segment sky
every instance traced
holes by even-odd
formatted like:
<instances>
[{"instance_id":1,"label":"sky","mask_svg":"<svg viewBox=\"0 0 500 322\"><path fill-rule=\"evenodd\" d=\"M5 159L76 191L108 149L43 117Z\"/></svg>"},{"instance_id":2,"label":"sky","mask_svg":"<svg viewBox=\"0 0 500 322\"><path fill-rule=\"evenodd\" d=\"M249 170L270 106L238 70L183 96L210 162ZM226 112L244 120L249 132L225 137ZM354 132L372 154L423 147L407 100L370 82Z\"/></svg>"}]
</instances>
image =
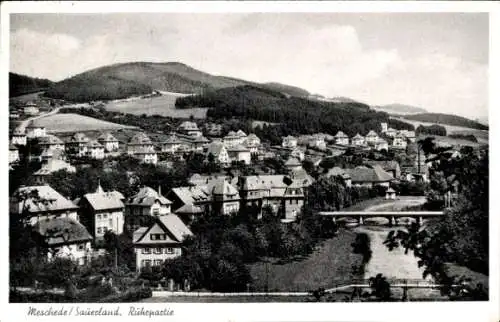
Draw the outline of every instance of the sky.
<instances>
[{"instance_id":1,"label":"sky","mask_svg":"<svg viewBox=\"0 0 500 322\"><path fill-rule=\"evenodd\" d=\"M16 73L58 81L87 70L110 64L135 61L167 62L178 61L212 74L235 77L258 82L272 81L301 87L311 92L330 97L345 96L373 105L399 103L422 107L431 112L448 113L483 119L488 116L488 13L236 13L214 14L202 13L38 14L11 14L10 49L10 70Z\"/></svg>"}]
</instances>

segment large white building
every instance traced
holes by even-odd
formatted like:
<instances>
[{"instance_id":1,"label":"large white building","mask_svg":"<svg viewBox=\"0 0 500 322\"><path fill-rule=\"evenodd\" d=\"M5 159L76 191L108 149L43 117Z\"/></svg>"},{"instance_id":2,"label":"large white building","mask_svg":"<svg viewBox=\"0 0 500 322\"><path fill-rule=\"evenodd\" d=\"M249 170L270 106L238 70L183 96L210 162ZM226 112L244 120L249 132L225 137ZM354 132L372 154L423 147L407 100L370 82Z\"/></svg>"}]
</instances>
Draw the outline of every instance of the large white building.
<instances>
[{"instance_id":1,"label":"large white building","mask_svg":"<svg viewBox=\"0 0 500 322\"><path fill-rule=\"evenodd\" d=\"M342 145L348 145L349 143L349 138L344 132L340 131L338 131L334 137L334 140L335 144Z\"/></svg>"}]
</instances>

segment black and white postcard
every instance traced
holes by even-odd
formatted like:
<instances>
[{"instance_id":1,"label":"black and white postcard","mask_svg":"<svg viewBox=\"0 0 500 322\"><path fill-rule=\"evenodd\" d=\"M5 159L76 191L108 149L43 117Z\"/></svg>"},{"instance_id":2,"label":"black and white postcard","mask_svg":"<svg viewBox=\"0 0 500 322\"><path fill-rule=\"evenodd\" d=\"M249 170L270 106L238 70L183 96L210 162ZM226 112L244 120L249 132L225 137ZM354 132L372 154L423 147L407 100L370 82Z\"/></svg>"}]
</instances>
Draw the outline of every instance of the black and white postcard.
<instances>
[{"instance_id":1,"label":"black and white postcard","mask_svg":"<svg viewBox=\"0 0 500 322\"><path fill-rule=\"evenodd\" d=\"M498 68L498 7L486 2L434 3L419 6L416 2L331 3L283 2L193 2L23 3L2 3L2 113L4 150L9 149L5 162L2 194L6 211L3 221L2 321L46 319L113 320L350 321L498 321L498 218L494 218L495 185L490 184L490 142L494 143L494 110L499 108L494 82Z\"/></svg>"}]
</instances>

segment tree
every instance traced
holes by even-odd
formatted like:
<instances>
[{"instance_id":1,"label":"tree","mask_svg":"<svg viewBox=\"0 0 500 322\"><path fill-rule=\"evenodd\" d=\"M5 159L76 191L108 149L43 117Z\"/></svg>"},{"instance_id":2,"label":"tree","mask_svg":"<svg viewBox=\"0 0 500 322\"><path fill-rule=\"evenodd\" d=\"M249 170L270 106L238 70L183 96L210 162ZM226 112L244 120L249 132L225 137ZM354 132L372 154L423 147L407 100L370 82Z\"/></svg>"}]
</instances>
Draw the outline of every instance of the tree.
<instances>
[{"instance_id":1,"label":"tree","mask_svg":"<svg viewBox=\"0 0 500 322\"><path fill-rule=\"evenodd\" d=\"M379 273L374 277L370 277L369 279L369 283L370 287L372 290L371 295L375 297L377 300L384 301L390 301L392 298L390 284L387 280L383 275Z\"/></svg>"}]
</instances>

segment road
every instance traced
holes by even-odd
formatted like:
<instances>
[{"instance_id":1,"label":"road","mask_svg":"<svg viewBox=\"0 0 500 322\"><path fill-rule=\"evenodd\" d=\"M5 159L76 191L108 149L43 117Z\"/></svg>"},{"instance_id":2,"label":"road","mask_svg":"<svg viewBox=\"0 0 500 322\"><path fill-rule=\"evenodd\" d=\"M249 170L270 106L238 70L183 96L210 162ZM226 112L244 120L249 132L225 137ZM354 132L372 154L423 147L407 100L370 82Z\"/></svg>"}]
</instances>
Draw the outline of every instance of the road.
<instances>
[{"instance_id":1,"label":"road","mask_svg":"<svg viewBox=\"0 0 500 322\"><path fill-rule=\"evenodd\" d=\"M61 108L62 107L58 107L48 112L37 115L29 118L22 121L18 127L18 129L21 129L24 133L26 128L32 121L38 119L52 115L57 114Z\"/></svg>"}]
</instances>

